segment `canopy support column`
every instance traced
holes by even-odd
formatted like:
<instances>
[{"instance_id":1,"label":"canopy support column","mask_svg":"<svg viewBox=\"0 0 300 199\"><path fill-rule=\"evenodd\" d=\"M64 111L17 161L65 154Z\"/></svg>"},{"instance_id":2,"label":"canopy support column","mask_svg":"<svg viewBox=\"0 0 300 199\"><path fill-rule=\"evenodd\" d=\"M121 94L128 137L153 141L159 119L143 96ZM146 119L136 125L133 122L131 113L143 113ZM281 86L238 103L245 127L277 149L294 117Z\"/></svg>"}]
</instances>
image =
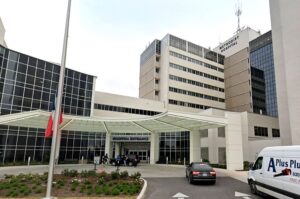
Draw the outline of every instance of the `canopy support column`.
<instances>
[{"instance_id":1,"label":"canopy support column","mask_svg":"<svg viewBox=\"0 0 300 199\"><path fill-rule=\"evenodd\" d=\"M120 156L120 143L116 143L115 141L115 157L116 159L119 154Z\"/></svg>"},{"instance_id":2,"label":"canopy support column","mask_svg":"<svg viewBox=\"0 0 300 199\"><path fill-rule=\"evenodd\" d=\"M151 134L150 145L150 164L154 164L158 161L159 157L159 134L157 133L152 132Z\"/></svg>"},{"instance_id":3,"label":"canopy support column","mask_svg":"<svg viewBox=\"0 0 300 199\"><path fill-rule=\"evenodd\" d=\"M108 158L112 158L112 148L111 139L111 135L110 133L106 133L105 148L105 154L107 154Z\"/></svg>"},{"instance_id":4,"label":"canopy support column","mask_svg":"<svg viewBox=\"0 0 300 199\"><path fill-rule=\"evenodd\" d=\"M190 162L199 162L201 160L200 147L200 132L198 131L190 131Z\"/></svg>"},{"instance_id":5,"label":"canopy support column","mask_svg":"<svg viewBox=\"0 0 300 199\"><path fill-rule=\"evenodd\" d=\"M228 118L228 123L225 129L226 152L226 156L227 170L242 170L243 168L243 149L242 128L241 113L226 112L225 116Z\"/></svg>"}]
</instances>

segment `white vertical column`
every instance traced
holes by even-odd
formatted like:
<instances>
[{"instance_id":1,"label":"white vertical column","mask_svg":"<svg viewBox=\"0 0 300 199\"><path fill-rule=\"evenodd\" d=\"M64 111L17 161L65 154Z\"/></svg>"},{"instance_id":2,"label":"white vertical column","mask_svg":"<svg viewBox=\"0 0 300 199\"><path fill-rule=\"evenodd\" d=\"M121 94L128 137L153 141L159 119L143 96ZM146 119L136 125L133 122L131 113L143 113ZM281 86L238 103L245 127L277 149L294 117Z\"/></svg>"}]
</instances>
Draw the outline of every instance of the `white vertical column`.
<instances>
[{"instance_id":1,"label":"white vertical column","mask_svg":"<svg viewBox=\"0 0 300 199\"><path fill-rule=\"evenodd\" d=\"M105 148L105 154L107 154L109 158L113 158L110 156L112 156L112 152L111 139L111 134L110 133L106 133Z\"/></svg>"},{"instance_id":2,"label":"white vertical column","mask_svg":"<svg viewBox=\"0 0 300 199\"><path fill-rule=\"evenodd\" d=\"M226 156L227 170L242 170L243 168L243 154L242 133L242 125L241 114L239 113L227 112L226 111L225 116L228 120L228 124L225 128L226 152Z\"/></svg>"},{"instance_id":3,"label":"white vertical column","mask_svg":"<svg viewBox=\"0 0 300 199\"><path fill-rule=\"evenodd\" d=\"M201 157L200 150L200 132L198 131L190 131L190 162L195 162L200 161Z\"/></svg>"},{"instance_id":4,"label":"white vertical column","mask_svg":"<svg viewBox=\"0 0 300 199\"><path fill-rule=\"evenodd\" d=\"M218 128L213 128L215 129L208 129L208 151L209 155L208 159L210 163L219 163L218 160L218 147L221 147L219 146L218 137Z\"/></svg>"},{"instance_id":5,"label":"white vertical column","mask_svg":"<svg viewBox=\"0 0 300 199\"><path fill-rule=\"evenodd\" d=\"M150 164L155 164L157 160L158 162L159 156L159 134L157 133L151 133L150 144Z\"/></svg>"},{"instance_id":6,"label":"white vertical column","mask_svg":"<svg viewBox=\"0 0 300 199\"><path fill-rule=\"evenodd\" d=\"M115 143L115 159L119 154L120 156L120 143Z\"/></svg>"}]
</instances>

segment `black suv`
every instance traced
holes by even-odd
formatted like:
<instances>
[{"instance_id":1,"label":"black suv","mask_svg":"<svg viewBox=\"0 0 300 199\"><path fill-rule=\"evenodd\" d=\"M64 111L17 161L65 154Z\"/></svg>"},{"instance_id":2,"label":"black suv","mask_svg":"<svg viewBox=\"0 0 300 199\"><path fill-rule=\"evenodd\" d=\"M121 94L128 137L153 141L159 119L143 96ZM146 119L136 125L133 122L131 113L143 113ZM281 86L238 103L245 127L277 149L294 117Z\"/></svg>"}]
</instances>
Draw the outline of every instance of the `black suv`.
<instances>
[{"instance_id":1,"label":"black suv","mask_svg":"<svg viewBox=\"0 0 300 199\"><path fill-rule=\"evenodd\" d=\"M130 154L128 155L127 156L127 162L126 160L127 164L128 165L137 166L137 165L140 161L139 157L137 156L139 155L134 154Z\"/></svg>"}]
</instances>

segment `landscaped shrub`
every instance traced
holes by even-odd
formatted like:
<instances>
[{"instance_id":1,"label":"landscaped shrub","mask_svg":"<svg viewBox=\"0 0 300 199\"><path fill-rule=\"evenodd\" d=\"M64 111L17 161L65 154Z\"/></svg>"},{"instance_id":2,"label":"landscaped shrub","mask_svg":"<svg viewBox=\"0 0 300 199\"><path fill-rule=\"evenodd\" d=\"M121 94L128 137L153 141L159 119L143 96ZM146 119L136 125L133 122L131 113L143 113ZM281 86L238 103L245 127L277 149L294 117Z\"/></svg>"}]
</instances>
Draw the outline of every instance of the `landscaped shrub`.
<instances>
[{"instance_id":1,"label":"landscaped shrub","mask_svg":"<svg viewBox=\"0 0 300 199\"><path fill-rule=\"evenodd\" d=\"M97 182L100 186L101 185L105 183L105 179L103 177L99 177Z\"/></svg>"},{"instance_id":2,"label":"landscaped shrub","mask_svg":"<svg viewBox=\"0 0 300 199\"><path fill-rule=\"evenodd\" d=\"M120 172L120 178L125 179L129 177L127 176L129 176L127 171L126 170L122 172Z\"/></svg>"},{"instance_id":3,"label":"landscaped shrub","mask_svg":"<svg viewBox=\"0 0 300 199\"><path fill-rule=\"evenodd\" d=\"M80 174L81 177L84 178L88 177L88 171L86 170L82 170Z\"/></svg>"},{"instance_id":4,"label":"landscaped shrub","mask_svg":"<svg viewBox=\"0 0 300 199\"><path fill-rule=\"evenodd\" d=\"M58 180L57 183L59 186L59 188L64 186L65 185L65 181L63 180Z\"/></svg>"},{"instance_id":5,"label":"landscaped shrub","mask_svg":"<svg viewBox=\"0 0 300 199\"><path fill-rule=\"evenodd\" d=\"M96 176L96 171L94 170L89 170L88 172L88 176L92 177L95 176Z\"/></svg>"},{"instance_id":6,"label":"landscaped shrub","mask_svg":"<svg viewBox=\"0 0 300 199\"><path fill-rule=\"evenodd\" d=\"M120 177L120 173L118 171L115 171L111 172L111 179L114 180L119 178Z\"/></svg>"},{"instance_id":7,"label":"landscaped shrub","mask_svg":"<svg viewBox=\"0 0 300 199\"><path fill-rule=\"evenodd\" d=\"M118 188L114 188L113 190L112 188L112 195L114 195L115 196L120 194L120 192Z\"/></svg>"},{"instance_id":8,"label":"landscaped shrub","mask_svg":"<svg viewBox=\"0 0 300 199\"><path fill-rule=\"evenodd\" d=\"M243 167L244 171L248 171L249 169L249 164L251 164L247 161L244 161L243 163Z\"/></svg>"},{"instance_id":9,"label":"landscaped shrub","mask_svg":"<svg viewBox=\"0 0 300 199\"><path fill-rule=\"evenodd\" d=\"M62 195L57 195L60 197L65 197L71 195L88 196L115 196L120 195L120 197L127 195L134 195L140 191L141 187L141 181L138 180L141 176L139 172L134 173L129 179L127 170L122 172L115 171L110 174L103 172L97 175L93 172L84 171L80 173L80 176L89 176L86 178L77 178L73 177L75 172L65 169L67 170L62 171L63 175L59 176L55 174L53 180L53 190ZM41 178L42 175L34 174L21 174L16 176L7 176L7 179L0 179L0 198L7 197L13 198L30 196L32 193L32 197L39 197L44 194L46 189L46 185ZM63 191L59 191L62 187L66 187ZM105 178L110 179L107 182Z\"/></svg>"},{"instance_id":10,"label":"landscaped shrub","mask_svg":"<svg viewBox=\"0 0 300 199\"><path fill-rule=\"evenodd\" d=\"M102 191L99 185L96 185L95 188L95 194L99 195L102 194Z\"/></svg>"},{"instance_id":11,"label":"landscaped shrub","mask_svg":"<svg viewBox=\"0 0 300 199\"><path fill-rule=\"evenodd\" d=\"M110 191L109 187L105 186L104 188L103 186L103 191L105 195L110 195Z\"/></svg>"},{"instance_id":12,"label":"landscaped shrub","mask_svg":"<svg viewBox=\"0 0 300 199\"><path fill-rule=\"evenodd\" d=\"M38 193L42 193L43 189L42 191L42 187L37 187L35 191L35 193L40 194Z\"/></svg>"},{"instance_id":13,"label":"landscaped shrub","mask_svg":"<svg viewBox=\"0 0 300 199\"><path fill-rule=\"evenodd\" d=\"M141 173L139 172L135 172L137 173L133 173L131 176L131 178L136 179L134 180L139 180L141 176Z\"/></svg>"},{"instance_id":14,"label":"landscaped shrub","mask_svg":"<svg viewBox=\"0 0 300 199\"><path fill-rule=\"evenodd\" d=\"M108 174L104 171L103 171L99 173L98 176L98 177L102 177L105 178Z\"/></svg>"},{"instance_id":15,"label":"landscaped shrub","mask_svg":"<svg viewBox=\"0 0 300 199\"><path fill-rule=\"evenodd\" d=\"M78 171L73 169L74 170L65 169L62 171L62 175L66 176L67 177L77 177L78 175Z\"/></svg>"}]
</instances>

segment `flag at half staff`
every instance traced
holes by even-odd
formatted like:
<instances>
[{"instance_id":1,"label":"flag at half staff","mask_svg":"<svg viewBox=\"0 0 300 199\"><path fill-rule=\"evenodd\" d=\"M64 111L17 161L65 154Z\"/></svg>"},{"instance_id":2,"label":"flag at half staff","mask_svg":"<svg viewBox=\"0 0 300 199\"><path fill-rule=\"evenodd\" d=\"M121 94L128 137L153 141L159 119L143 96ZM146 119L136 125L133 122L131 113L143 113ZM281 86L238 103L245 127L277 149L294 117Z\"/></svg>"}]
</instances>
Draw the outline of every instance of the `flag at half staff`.
<instances>
[{"instance_id":1,"label":"flag at half staff","mask_svg":"<svg viewBox=\"0 0 300 199\"><path fill-rule=\"evenodd\" d=\"M45 137L48 138L52 137L53 131L53 125L54 125L53 123L55 115L55 112L56 108L55 110L56 100L56 95L52 101L51 99L51 112L50 116L48 120L48 124L45 132ZM61 124L63 120L62 115L62 111L60 111L59 118L59 125Z\"/></svg>"}]
</instances>

